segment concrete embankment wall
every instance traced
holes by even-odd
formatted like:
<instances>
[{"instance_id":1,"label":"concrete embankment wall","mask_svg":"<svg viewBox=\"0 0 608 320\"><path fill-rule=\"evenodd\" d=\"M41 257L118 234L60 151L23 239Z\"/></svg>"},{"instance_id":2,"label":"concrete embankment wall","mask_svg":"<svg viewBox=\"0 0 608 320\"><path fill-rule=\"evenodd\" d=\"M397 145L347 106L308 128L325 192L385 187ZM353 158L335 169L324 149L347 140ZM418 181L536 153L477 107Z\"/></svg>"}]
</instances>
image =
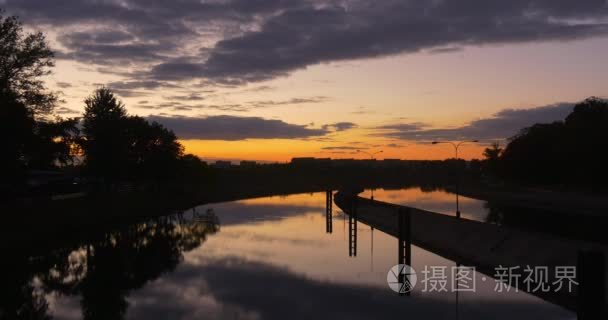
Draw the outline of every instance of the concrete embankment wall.
<instances>
[{"instance_id":1,"label":"concrete embankment wall","mask_svg":"<svg viewBox=\"0 0 608 320\"><path fill-rule=\"evenodd\" d=\"M355 210L357 220L395 237L399 235L398 224L398 214L410 210L410 224L412 244L464 265L475 266L476 270L493 277L497 266L507 267L546 266L550 269L549 280L554 281L556 276L552 271L557 266L576 266L579 250L592 250L604 253L604 257L608 256L608 249L605 245L561 238L555 236L475 221L463 219L409 207L366 199L347 194L338 193L335 198L336 203L346 214L352 214ZM559 291L559 293L551 292L545 293L541 292L531 293L544 299L572 310L576 310L576 292ZM526 286L519 285L520 290Z\"/></svg>"}]
</instances>

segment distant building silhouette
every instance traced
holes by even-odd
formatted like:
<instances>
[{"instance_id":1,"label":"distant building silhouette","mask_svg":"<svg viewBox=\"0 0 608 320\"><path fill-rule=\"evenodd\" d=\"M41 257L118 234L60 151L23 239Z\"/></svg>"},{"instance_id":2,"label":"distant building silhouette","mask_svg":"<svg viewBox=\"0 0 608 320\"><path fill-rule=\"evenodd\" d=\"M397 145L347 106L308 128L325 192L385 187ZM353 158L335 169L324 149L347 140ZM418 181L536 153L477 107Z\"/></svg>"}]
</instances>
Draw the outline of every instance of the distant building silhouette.
<instances>
[{"instance_id":1,"label":"distant building silhouette","mask_svg":"<svg viewBox=\"0 0 608 320\"><path fill-rule=\"evenodd\" d=\"M292 158L291 163L292 165L301 166L312 166L329 165L333 162L331 158L325 158L303 157L298 157L296 158Z\"/></svg>"},{"instance_id":2,"label":"distant building silhouette","mask_svg":"<svg viewBox=\"0 0 608 320\"><path fill-rule=\"evenodd\" d=\"M232 166L232 162L231 161L217 160L212 166L216 168L230 168Z\"/></svg>"},{"instance_id":3,"label":"distant building silhouette","mask_svg":"<svg viewBox=\"0 0 608 320\"><path fill-rule=\"evenodd\" d=\"M249 168L254 167L258 164L257 163L256 161L250 161L244 160L240 162L240 167L245 167Z\"/></svg>"}]
</instances>

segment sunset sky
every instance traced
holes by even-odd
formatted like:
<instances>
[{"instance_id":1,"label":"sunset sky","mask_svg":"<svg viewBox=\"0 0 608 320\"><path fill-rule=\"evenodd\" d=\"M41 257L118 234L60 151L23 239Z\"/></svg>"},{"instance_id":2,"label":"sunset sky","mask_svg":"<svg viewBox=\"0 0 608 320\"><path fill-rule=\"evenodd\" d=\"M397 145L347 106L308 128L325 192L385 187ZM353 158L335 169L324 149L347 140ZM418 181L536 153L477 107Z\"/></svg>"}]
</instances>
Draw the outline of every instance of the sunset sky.
<instances>
[{"instance_id":1,"label":"sunset sky","mask_svg":"<svg viewBox=\"0 0 608 320\"><path fill-rule=\"evenodd\" d=\"M56 111L64 117L78 116L84 109L83 99L102 84L112 88L121 97L130 113L148 117L174 130L188 151L208 160L218 159L283 161L302 156L342 158L368 157L355 151L384 151L379 158L438 159L454 156L450 145L429 145L429 141L479 139L483 144L461 147L462 158L480 157L484 144L508 138L532 123L561 120L571 111L573 103L591 96L608 96L608 0L465 0L384 0L380 1L264 0L88 0L0 0L0 6L9 15L19 15L27 30L44 32L56 54L56 66L47 86L62 91L64 101Z\"/></svg>"}]
</instances>

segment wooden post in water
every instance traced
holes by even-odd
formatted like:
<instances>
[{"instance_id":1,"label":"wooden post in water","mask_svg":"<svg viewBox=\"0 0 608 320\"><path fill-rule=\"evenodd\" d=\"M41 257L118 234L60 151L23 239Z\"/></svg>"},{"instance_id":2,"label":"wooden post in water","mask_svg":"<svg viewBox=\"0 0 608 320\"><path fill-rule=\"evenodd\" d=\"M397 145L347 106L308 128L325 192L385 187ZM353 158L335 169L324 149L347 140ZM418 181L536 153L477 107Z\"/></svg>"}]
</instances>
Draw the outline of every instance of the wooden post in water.
<instances>
[{"instance_id":1,"label":"wooden post in water","mask_svg":"<svg viewBox=\"0 0 608 320\"><path fill-rule=\"evenodd\" d=\"M577 270L578 294L578 299L577 314L578 320L605 319L606 313L605 307L606 299L605 257L602 252L587 250L581 250L578 254Z\"/></svg>"}]
</instances>

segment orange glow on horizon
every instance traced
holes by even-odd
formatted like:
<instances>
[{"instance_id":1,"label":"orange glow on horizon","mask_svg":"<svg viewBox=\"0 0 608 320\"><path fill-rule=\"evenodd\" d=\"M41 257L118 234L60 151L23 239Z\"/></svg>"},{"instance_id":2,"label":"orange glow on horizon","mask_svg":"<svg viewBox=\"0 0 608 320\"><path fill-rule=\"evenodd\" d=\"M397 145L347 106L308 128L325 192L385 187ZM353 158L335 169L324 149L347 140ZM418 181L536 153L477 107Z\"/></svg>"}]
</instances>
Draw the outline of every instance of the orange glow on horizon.
<instances>
[{"instance_id":1,"label":"orange glow on horizon","mask_svg":"<svg viewBox=\"0 0 608 320\"><path fill-rule=\"evenodd\" d=\"M275 162L288 162L295 157L310 157L340 159L366 159L370 157L363 153L357 153L356 149L330 152L321 148L334 145L346 145L342 143L329 144L325 142L298 140L276 139L253 139L251 140L230 141L208 140L182 140L181 142L185 147L185 152L194 154L204 159L218 159L251 160ZM377 160L388 159L421 160L444 160L455 156L453 147L446 144L435 145L409 142L405 142L403 147L382 147L363 149L367 151L384 151L376 156ZM482 158L482 153L486 146L475 144L468 144L459 147L459 158L467 160Z\"/></svg>"}]
</instances>

